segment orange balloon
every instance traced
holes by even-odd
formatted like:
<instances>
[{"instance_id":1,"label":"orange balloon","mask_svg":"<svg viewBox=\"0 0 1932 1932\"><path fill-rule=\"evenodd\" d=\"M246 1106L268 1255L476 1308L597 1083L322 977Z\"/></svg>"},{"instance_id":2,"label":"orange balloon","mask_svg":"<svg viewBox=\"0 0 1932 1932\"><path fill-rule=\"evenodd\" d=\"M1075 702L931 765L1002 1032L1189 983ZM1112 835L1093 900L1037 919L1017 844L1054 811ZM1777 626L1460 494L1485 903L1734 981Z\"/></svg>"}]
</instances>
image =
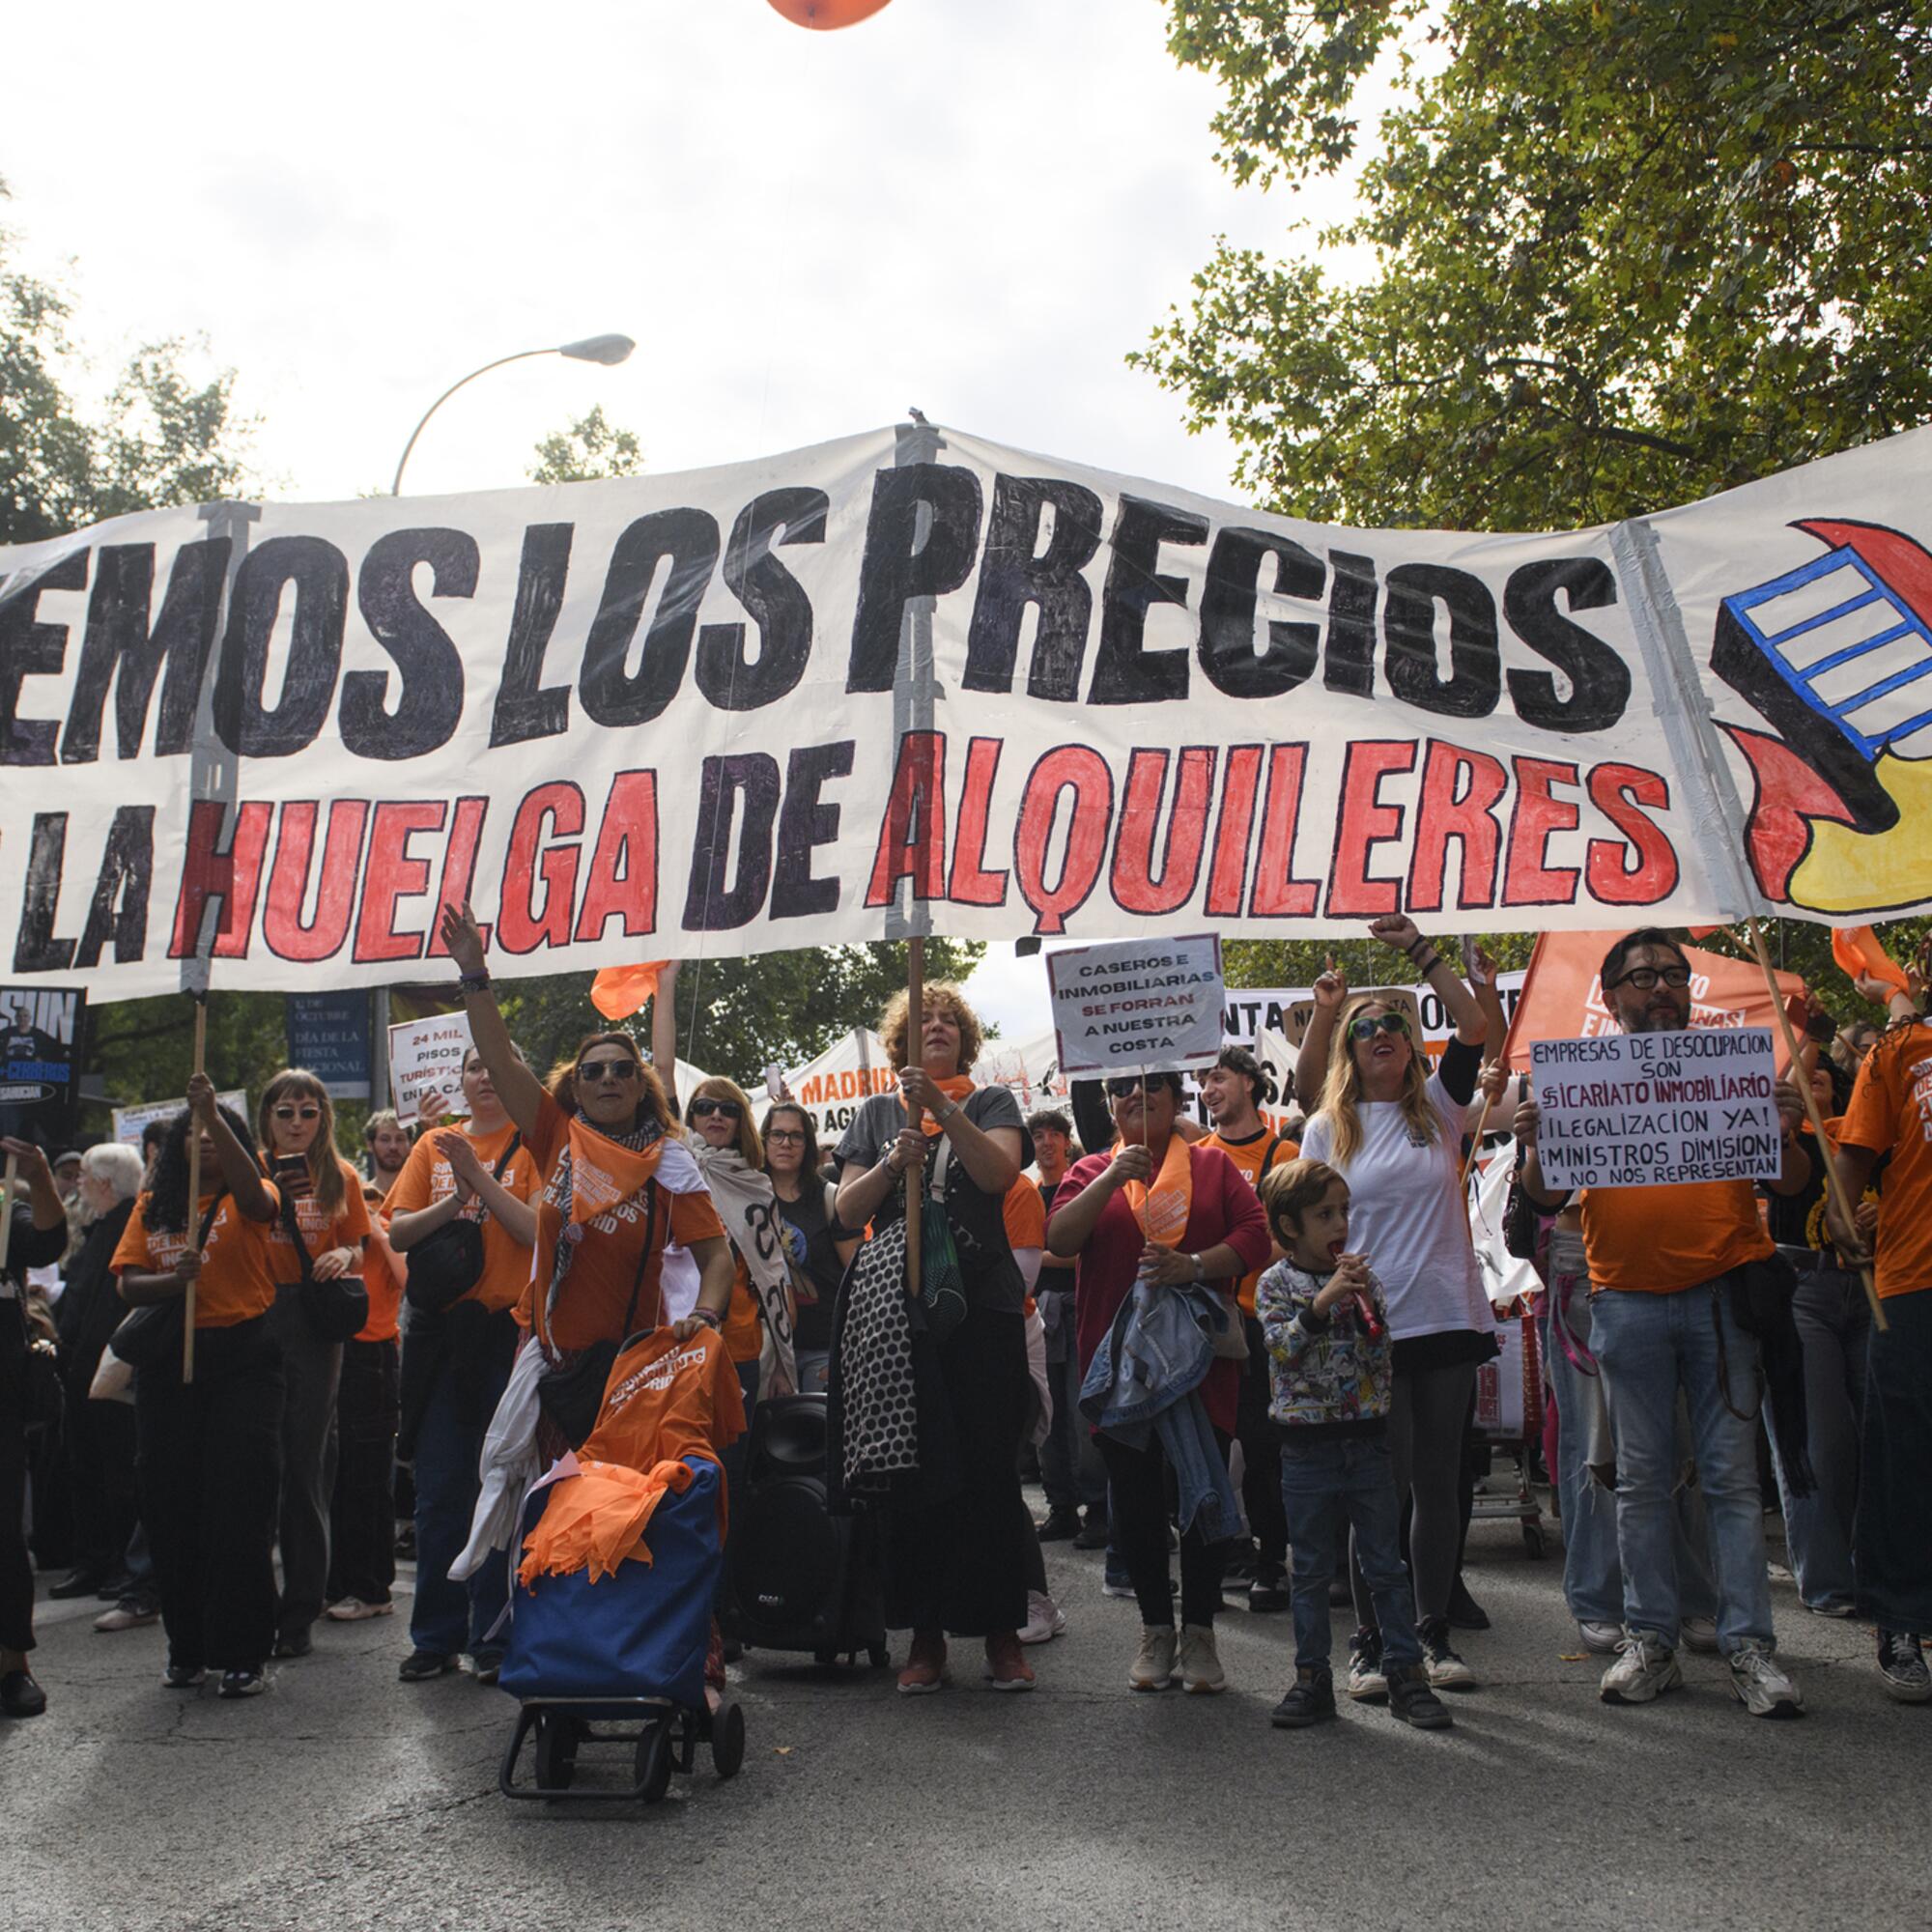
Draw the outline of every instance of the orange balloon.
<instances>
[{"instance_id":1,"label":"orange balloon","mask_svg":"<svg viewBox=\"0 0 1932 1932\"><path fill-rule=\"evenodd\" d=\"M890 0L769 0L769 4L785 18L802 27L816 30L832 30L853 25L881 11Z\"/></svg>"}]
</instances>

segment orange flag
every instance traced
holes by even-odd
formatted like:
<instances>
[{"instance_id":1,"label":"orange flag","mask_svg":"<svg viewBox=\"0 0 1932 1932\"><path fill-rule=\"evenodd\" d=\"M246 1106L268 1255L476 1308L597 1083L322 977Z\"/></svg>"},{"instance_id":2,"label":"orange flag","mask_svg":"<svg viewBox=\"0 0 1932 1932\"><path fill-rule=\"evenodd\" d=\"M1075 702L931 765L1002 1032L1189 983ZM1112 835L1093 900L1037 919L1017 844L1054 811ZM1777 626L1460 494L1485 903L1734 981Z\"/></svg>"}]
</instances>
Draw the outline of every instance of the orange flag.
<instances>
[{"instance_id":1,"label":"orange flag","mask_svg":"<svg viewBox=\"0 0 1932 1932\"><path fill-rule=\"evenodd\" d=\"M1910 991L1906 974L1889 956L1870 924L1857 927L1832 930L1832 948L1834 960L1850 978L1867 977L1875 979L1899 991Z\"/></svg>"},{"instance_id":2,"label":"orange flag","mask_svg":"<svg viewBox=\"0 0 1932 1932\"><path fill-rule=\"evenodd\" d=\"M604 1017L613 1022L629 1017L644 1006L656 992L659 974L668 961L658 960L638 965L601 969L594 978L590 991L591 1003Z\"/></svg>"}]
</instances>

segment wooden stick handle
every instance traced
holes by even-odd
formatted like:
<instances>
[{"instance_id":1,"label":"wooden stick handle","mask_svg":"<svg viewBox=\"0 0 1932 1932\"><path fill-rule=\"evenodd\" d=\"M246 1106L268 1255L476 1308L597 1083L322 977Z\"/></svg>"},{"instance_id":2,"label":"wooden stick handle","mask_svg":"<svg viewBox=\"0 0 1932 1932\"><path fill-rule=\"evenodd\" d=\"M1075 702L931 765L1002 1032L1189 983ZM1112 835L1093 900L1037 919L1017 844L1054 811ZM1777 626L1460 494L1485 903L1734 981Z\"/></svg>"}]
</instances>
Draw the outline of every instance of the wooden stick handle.
<instances>
[{"instance_id":1,"label":"wooden stick handle","mask_svg":"<svg viewBox=\"0 0 1932 1932\"><path fill-rule=\"evenodd\" d=\"M907 1052L915 1064L923 1063L923 937L916 934L908 940L908 995ZM921 1292L923 1189L920 1177L908 1172L906 1200L906 1279L909 1297L917 1299ZM912 1125L923 1130L923 1110L909 1115Z\"/></svg>"},{"instance_id":2,"label":"wooden stick handle","mask_svg":"<svg viewBox=\"0 0 1932 1932\"><path fill-rule=\"evenodd\" d=\"M1486 1091L1482 1108L1474 1130L1471 1136L1469 1151L1463 1165L1461 1176L1461 1185L1465 1190L1472 1170L1479 1153L1492 1105L1492 1097Z\"/></svg>"},{"instance_id":3,"label":"wooden stick handle","mask_svg":"<svg viewBox=\"0 0 1932 1932\"><path fill-rule=\"evenodd\" d=\"M187 1225L191 1241L200 1230L200 1199L201 1136L198 1124L190 1119L187 1147L188 1156ZM194 1380L197 1283L190 1280L185 1295L182 1378L185 1385ZM207 997L196 997L193 1043L193 1074L205 1072L207 1018Z\"/></svg>"},{"instance_id":4,"label":"wooden stick handle","mask_svg":"<svg viewBox=\"0 0 1932 1932\"><path fill-rule=\"evenodd\" d=\"M4 1178L5 1212L0 1214L0 1273L4 1273L10 1251L18 1172L17 1156L10 1151L5 1158Z\"/></svg>"},{"instance_id":5,"label":"wooden stick handle","mask_svg":"<svg viewBox=\"0 0 1932 1932\"><path fill-rule=\"evenodd\" d=\"M1812 1129L1830 1201L1845 1228L1855 1228L1853 1205L1846 1198L1833 1161L1821 1112L1800 1059L1800 1050L1763 933L1755 915L1747 920L1752 946L1767 983L1791 1067L1791 1075L1802 1095ZM1860 1269L1876 1329L1888 1331L1889 1327L1869 1263L1861 1263Z\"/></svg>"}]
</instances>

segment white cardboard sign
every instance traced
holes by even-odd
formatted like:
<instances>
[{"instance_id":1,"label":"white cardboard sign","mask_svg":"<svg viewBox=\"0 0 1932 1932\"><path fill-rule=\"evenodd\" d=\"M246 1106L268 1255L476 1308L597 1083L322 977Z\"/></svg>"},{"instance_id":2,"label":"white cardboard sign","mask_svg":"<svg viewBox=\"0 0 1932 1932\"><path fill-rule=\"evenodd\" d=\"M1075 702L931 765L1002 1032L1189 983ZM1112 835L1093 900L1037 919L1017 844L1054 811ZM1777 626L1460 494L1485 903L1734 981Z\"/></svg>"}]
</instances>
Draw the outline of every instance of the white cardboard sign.
<instances>
[{"instance_id":1,"label":"white cardboard sign","mask_svg":"<svg viewBox=\"0 0 1932 1932\"><path fill-rule=\"evenodd\" d=\"M1220 938L1213 934L1062 950L1046 956L1061 1070L1068 1079L1212 1065L1221 1050L1224 988Z\"/></svg>"},{"instance_id":2,"label":"white cardboard sign","mask_svg":"<svg viewBox=\"0 0 1932 1932\"><path fill-rule=\"evenodd\" d=\"M1541 1108L1538 1147L1545 1187L1550 1190L1776 1179L1782 1168L1782 1126L1776 1099L1776 1062L1768 1028L1690 1028L1678 1031L1533 1042L1531 1052L1535 1096Z\"/></svg>"},{"instance_id":3,"label":"white cardboard sign","mask_svg":"<svg viewBox=\"0 0 1932 1932\"><path fill-rule=\"evenodd\" d=\"M119 1106L112 1108L113 1137L116 1142L138 1147L149 1123L154 1121L170 1122L186 1107L185 1098L176 1098L168 1101ZM249 1118L246 1093L239 1089L217 1092L217 1102L245 1120Z\"/></svg>"},{"instance_id":4,"label":"white cardboard sign","mask_svg":"<svg viewBox=\"0 0 1932 1932\"><path fill-rule=\"evenodd\" d=\"M436 1117L468 1115L461 1083L462 1064L471 1042L468 1014L457 1012L392 1024L388 1030L390 1077L393 1104L401 1125L408 1127L419 1122L423 1100L433 1093L442 1097Z\"/></svg>"}]
</instances>

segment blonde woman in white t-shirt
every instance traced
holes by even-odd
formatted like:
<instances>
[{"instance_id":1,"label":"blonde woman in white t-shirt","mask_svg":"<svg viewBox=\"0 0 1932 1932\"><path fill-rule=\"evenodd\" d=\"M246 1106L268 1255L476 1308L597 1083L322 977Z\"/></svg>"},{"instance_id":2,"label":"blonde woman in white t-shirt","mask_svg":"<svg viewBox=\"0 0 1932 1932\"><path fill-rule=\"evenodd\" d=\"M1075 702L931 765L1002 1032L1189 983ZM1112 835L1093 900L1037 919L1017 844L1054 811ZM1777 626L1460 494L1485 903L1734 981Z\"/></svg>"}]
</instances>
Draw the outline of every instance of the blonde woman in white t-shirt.
<instances>
[{"instance_id":1,"label":"blonde woman in white t-shirt","mask_svg":"<svg viewBox=\"0 0 1932 1932\"><path fill-rule=\"evenodd\" d=\"M1475 997L1406 917L1391 913L1371 923L1371 934L1406 956L1413 973L1436 991L1457 1029L1434 1073L1403 1009L1369 995L1351 998L1338 974L1324 974L1314 988L1316 1008L1301 1052L1296 1086L1322 1096L1303 1137L1303 1157L1324 1160L1350 1181L1353 1244L1370 1259L1386 1293L1394 1367L1389 1435L1397 1488L1410 1502L1409 1557L1420 1634L1433 1686L1470 1689L1476 1679L1449 1643L1446 1610L1455 1577L1461 1526L1457 1481L1477 1365L1496 1352L1493 1322L1472 1251L1460 1178L1463 1120L1479 1072L1486 1023ZM1384 1690L1375 1620L1357 1578L1358 1626L1350 1673L1350 1695L1372 1697Z\"/></svg>"}]
</instances>

